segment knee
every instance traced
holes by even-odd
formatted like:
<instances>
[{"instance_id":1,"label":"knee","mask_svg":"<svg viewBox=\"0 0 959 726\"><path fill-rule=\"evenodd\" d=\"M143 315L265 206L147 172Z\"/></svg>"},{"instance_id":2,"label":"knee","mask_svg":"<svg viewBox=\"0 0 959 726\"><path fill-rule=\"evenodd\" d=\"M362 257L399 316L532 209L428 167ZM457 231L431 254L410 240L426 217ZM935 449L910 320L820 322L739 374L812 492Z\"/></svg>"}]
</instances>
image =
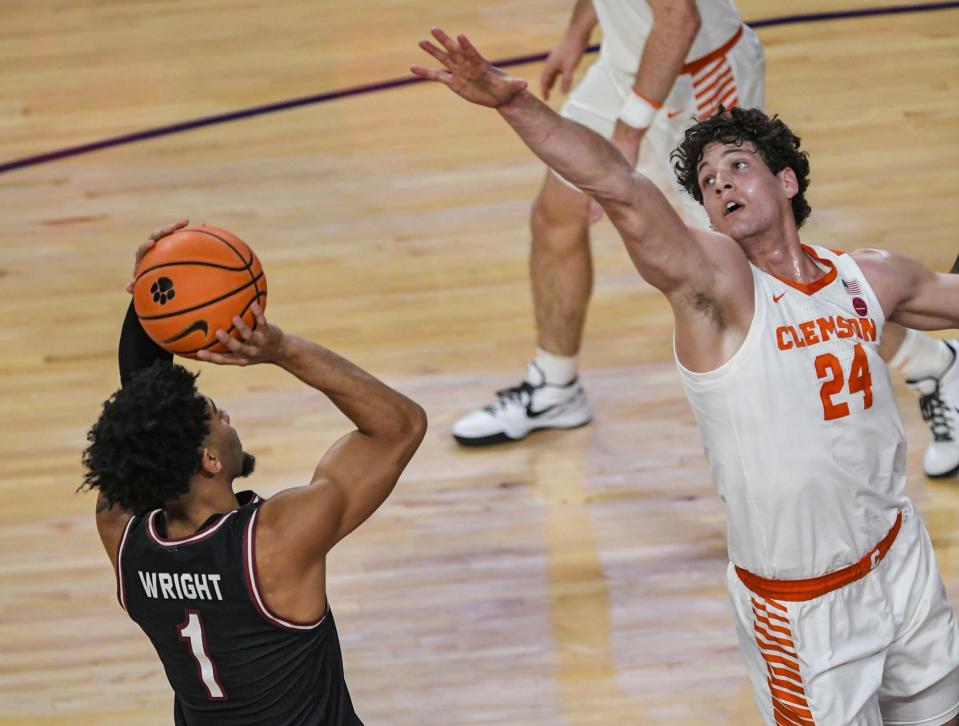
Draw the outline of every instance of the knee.
<instances>
[{"instance_id":1,"label":"knee","mask_svg":"<svg viewBox=\"0 0 959 726\"><path fill-rule=\"evenodd\" d=\"M534 246L560 252L588 243L588 198L583 194L577 192L575 197L560 199L544 190L534 200L530 214L530 224Z\"/></svg>"}]
</instances>

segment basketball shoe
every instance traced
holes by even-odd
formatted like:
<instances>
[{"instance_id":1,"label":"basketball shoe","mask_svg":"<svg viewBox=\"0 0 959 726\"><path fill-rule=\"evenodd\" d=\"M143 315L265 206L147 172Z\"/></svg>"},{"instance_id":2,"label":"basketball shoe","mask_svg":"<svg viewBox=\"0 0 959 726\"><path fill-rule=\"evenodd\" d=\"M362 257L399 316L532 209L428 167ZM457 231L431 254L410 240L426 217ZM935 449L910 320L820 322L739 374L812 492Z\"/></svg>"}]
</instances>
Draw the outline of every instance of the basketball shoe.
<instances>
[{"instance_id":1,"label":"basketball shoe","mask_svg":"<svg viewBox=\"0 0 959 726\"><path fill-rule=\"evenodd\" d=\"M591 411L584 388L577 377L568 383L561 385L548 383L540 367L531 361L525 381L516 386L498 391L494 402L463 417L453 424L452 433L457 442L466 446L481 446L495 443L522 439L535 430L553 428L565 429L583 426L591 421Z\"/></svg>"},{"instance_id":2,"label":"basketball shoe","mask_svg":"<svg viewBox=\"0 0 959 726\"><path fill-rule=\"evenodd\" d=\"M920 393L920 407L923 419L928 424L933 439L925 453L923 463L925 474L930 477L943 477L953 474L959 467L959 361L959 341L944 341L953 353L953 361L939 377L928 377L906 382Z\"/></svg>"}]
</instances>

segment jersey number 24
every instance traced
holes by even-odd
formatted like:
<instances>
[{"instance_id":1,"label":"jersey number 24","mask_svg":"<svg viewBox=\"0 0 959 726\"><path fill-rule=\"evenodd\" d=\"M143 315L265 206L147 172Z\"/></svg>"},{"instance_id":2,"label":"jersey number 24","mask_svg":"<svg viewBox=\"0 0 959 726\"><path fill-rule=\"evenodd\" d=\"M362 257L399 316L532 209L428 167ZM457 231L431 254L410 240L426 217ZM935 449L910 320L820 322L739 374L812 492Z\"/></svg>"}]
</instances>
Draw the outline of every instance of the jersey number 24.
<instances>
[{"instance_id":1,"label":"jersey number 24","mask_svg":"<svg viewBox=\"0 0 959 726\"><path fill-rule=\"evenodd\" d=\"M837 403L832 400L833 396L842 391L846 384L844 373L839 359L833 353L824 353L815 358L815 367L818 378L824 381L820 390L824 419L831 420L848 416L850 412L849 404L845 401ZM850 394L863 393L863 408L868 409L873 405L872 382L868 360L862 345L857 343L854 349L854 355L848 378L848 389Z\"/></svg>"}]
</instances>

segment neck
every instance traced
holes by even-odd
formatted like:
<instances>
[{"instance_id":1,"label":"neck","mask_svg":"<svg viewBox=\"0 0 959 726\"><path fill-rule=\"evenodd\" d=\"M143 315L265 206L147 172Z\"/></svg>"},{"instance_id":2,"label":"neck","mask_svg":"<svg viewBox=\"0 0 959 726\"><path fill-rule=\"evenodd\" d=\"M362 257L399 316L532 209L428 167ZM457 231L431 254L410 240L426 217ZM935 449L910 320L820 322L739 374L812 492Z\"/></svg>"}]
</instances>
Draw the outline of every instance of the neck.
<instances>
[{"instance_id":1,"label":"neck","mask_svg":"<svg viewBox=\"0 0 959 726\"><path fill-rule=\"evenodd\" d=\"M232 482L221 482L205 480L201 486L194 480L188 493L176 499L165 503L164 510L169 537L174 538L192 535L212 514L223 513L238 508L239 504L232 490Z\"/></svg>"},{"instance_id":2,"label":"neck","mask_svg":"<svg viewBox=\"0 0 959 726\"><path fill-rule=\"evenodd\" d=\"M762 270L773 275L799 283L810 283L822 276L823 270L803 249L795 226L790 226L776 230L776 234L765 233L751 238L740 240L750 262Z\"/></svg>"}]
</instances>

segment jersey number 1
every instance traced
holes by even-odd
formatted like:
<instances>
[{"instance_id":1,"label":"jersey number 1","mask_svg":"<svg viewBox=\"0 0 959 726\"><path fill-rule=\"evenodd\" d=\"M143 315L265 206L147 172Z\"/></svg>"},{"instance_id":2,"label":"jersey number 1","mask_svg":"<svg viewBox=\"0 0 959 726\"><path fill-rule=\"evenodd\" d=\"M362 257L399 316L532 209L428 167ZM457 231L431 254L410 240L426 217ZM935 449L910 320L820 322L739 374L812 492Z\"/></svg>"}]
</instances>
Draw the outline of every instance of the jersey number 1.
<instances>
[{"instance_id":1,"label":"jersey number 1","mask_svg":"<svg viewBox=\"0 0 959 726\"><path fill-rule=\"evenodd\" d=\"M818 356L815 360L815 369L819 379L826 379L821 387L820 395L823 406L824 420L831 420L847 416L851 413L847 402L833 403L832 396L843 391L845 383L844 374L839 360L834 354L826 353ZM872 383L868 360L862 345L857 343L854 349L854 355L848 381L848 389L850 393L863 392L863 409L869 409L873 404Z\"/></svg>"},{"instance_id":2,"label":"jersey number 1","mask_svg":"<svg viewBox=\"0 0 959 726\"><path fill-rule=\"evenodd\" d=\"M216 669L206 650L206 641L199 612L195 610L186 610L186 620L177 628L180 639L189 642L192 655L197 665L197 670L211 700L225 700L227 696L218 682L216 676Z\"/></svg>"}]
</instances>

